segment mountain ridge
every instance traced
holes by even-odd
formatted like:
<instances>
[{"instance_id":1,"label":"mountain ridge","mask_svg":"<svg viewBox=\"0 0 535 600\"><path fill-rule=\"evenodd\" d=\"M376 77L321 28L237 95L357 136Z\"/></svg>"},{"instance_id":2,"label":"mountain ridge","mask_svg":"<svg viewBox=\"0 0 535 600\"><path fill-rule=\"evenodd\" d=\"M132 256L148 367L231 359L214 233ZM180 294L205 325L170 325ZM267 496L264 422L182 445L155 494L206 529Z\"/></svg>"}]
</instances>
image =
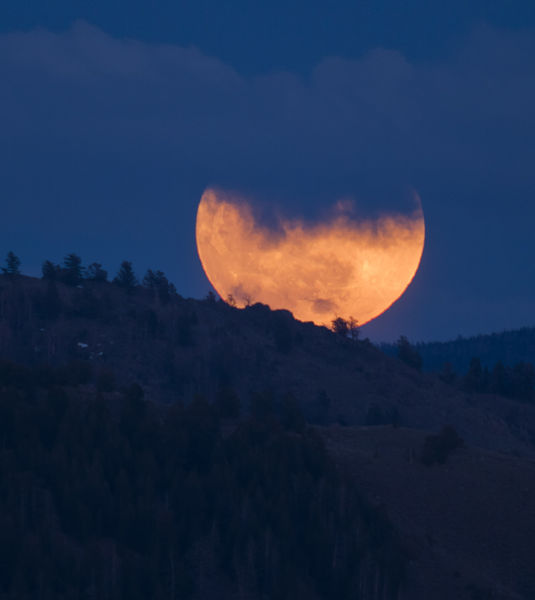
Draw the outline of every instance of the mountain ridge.
<instances>
[{"instance_id":1,"label":"mountain ridge","mask_svg":"<svg viewBox=\"0 0 535 600\"><path fill-rule=\"evenodd\" d=\"M457 373L464 374L469 368L472 358L478 358L483 366L491 370L497 362L506 366L511 367L520 362L535 364L535 327L526 326L522 328L467 337L459 336L455 339L441 342L417 342L412 344L422 358L424 371L439 372L445 363L449 363ZM392 356L396 355L396 344L378 344L383 351Z\"/></svg>"},{"instance_id":2,"label":"mountain ridge","mask_svg":"<svg viewBox=\"0 0 535 600\"><path fill-rule=\"evenodd\" d=\"M264 304L237 309L220 301L184 299L176 293L163 301L151 290L140 287L130 292L107 282L86 282L80 287L30 278L12 281L4 279L0 293L0 354L26 364L47 363L59 365L73 360L90 367L93 379L113 370L124 382L138 381L149 400L167 403L180 399L187 403L200 394L212 403L224 388L232 389L246 409L254 396L266 394L278 403L287 394L293 395L311 422L365 425L372 414L378 411L388 420L393 413L398 424L435 431L447 424L453 424L467 441L490 449L534 455L532 440L535 435L535 407L493 394L469 394L445 383L435 376L421 373L382 353L366 340L349 340L323 327L296 321L288 311L272 311Z\"/></svg>"},{"instance_id":3,"label":"mountain ridge","mask_svg":"<svg viewBox=\"0 0 535 600\"><path fill-rule=\"evenodd\" d=\"M16 550L12 556L0 555L0 589L19 589L18 599L36 597L40 578L23 579L24 570L36 573L54 589L54 568L71 563L68 590L89 589L96 598L176 597L260 600L267 592L282 600L301 594L308 598L359 597L363 600L521 600L531 600L535 587L530 559L535 553L529 532L535 525L535 407L529 402L461 389L383 353L367 340L351 339L322 327L296 321L288 311L273 311L261 304L238 309L212 297L202 300L184 299L173 290L85 280L75 285L53 280L0 276L0 478L10 482L0 494L6 508L0 529ZM425 451L444 441L445 424L465 441L424 462ZM344 522L351 523L352 535L344 538ZM8 577L3 565L12 565L15 579ZM337 556L342 562L337 570L330 567Z\"/></svg>"}]
</instances>

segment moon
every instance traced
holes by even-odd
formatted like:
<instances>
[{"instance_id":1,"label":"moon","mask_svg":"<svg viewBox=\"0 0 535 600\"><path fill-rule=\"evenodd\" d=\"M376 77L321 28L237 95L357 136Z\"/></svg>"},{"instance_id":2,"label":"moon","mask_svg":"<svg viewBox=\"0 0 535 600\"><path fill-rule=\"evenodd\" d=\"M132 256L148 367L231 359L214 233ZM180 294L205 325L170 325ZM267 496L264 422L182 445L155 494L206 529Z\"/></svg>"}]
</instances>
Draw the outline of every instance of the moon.
<instances>
[{"instance_id":1,"label":"moon","mask_svg":"<svg viewBox=\"0 0 535 600\"><path fill-rule=\"evenodd\" d=\"M384 313L404 292L419 268L425 240L425 224L420 199L416 197L418 208L409 216L394 214L382 216L375 220L356 221L343 203L339 203L332 216L324 222L311 225L302 221L280 219L276 232L256 221L250 203L230 193L208 188L199 202L196 224L196 238L198 253L204 270L212 285L223 299L241 307L258 302L269 305L273 309L287 309L299 320L327 326L337 317L356 319L360 326Z\"/></svg>"}]
</instances>

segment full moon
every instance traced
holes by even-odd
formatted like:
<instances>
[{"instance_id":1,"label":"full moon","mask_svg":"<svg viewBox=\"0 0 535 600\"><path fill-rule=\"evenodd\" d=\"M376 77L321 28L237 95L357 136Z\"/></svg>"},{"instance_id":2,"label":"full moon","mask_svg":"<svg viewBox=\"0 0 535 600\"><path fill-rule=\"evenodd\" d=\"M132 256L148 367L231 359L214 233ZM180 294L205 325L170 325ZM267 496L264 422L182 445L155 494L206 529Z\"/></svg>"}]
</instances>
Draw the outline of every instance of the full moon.
<instances>
[{"instance_id":1,"label":"full moon","mask_svg":"<svg viewBox=\"0 0 535 600\"><path fill-rule=\"evenodd\" d=\"M385 215L375 220L355 220L341 202L327 221L311 225L301 221L281 219L276 231L256 221L250 205L242 199L215 189L206 189L198 206L196 226L196 239L199 256L206 275L221 297L241 307L258 302L269 305L273 309L287 309L299 320L327 326L337 317L356 319L360 326L383 313L402 295L412 280L419 266L425 241L425 224L420 201L412 215Z\"/></svg>"}]
</instances>

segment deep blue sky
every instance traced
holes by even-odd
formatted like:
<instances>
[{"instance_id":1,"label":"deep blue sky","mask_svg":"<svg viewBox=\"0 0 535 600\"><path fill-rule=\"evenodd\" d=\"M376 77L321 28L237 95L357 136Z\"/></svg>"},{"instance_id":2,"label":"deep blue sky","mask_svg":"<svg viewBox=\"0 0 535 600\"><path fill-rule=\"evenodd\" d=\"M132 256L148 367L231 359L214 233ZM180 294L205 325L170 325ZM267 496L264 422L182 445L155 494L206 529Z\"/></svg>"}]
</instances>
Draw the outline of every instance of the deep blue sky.
<instances>
[{"instance_id":1,"label":"deep blue sky","mask_svg":"<svg viewBox=\"0 0 535 600\"><path fill-rule=\"evenodd\" d=\"M123 257L133 260L140 274L149 266L165 270L183 295L203 296L209 287L197 258L194 241L194 213L203 188L212 184L239 189L268 202L282 200L289 213L313 216L341 197L352 196L377 212L401 205L402 192L413 186L421 195L429 234L421 268L407 294L383 316L364 329L374 339L392 339L403 333L414 339L445 338L535 324L535 108L535 2L475 1L264 2L206 0L145 2L4 0L0 13L0 254L12 249L22 257L25 272L38 274L42 259L60 260L65 253L78 250L86 262L101 260L112 272Z\"/></svg>"}]
</instances>

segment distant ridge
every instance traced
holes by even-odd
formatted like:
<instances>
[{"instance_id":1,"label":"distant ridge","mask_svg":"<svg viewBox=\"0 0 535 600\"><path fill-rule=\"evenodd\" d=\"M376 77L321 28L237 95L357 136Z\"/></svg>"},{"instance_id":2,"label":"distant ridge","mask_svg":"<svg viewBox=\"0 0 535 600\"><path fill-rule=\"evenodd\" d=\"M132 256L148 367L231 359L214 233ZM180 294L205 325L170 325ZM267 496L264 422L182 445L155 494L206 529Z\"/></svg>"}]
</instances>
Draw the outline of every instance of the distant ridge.
<instances>
[{"instance_id":1,"label":"distant ridge","mask_svg":"<svg viewBox=\"0 0 535 600\"><path fill-rule=\"evenodd\" d=\"M479 335L465 338L460 335L457 339L445 342L437 342L417 343L415 346L423 360L423 368L427 371L440 371L445 363L450 362L456 372L465 373L468 369L471 359L475 357L479 358L483 367L492 368L497 362L501 362L506 366L513 366L520 362L535 363L535 327L524 327L520 329ZM387 355L396 356L396 344L383 344L380 347Z\"/></svg>"}]
</instances>

